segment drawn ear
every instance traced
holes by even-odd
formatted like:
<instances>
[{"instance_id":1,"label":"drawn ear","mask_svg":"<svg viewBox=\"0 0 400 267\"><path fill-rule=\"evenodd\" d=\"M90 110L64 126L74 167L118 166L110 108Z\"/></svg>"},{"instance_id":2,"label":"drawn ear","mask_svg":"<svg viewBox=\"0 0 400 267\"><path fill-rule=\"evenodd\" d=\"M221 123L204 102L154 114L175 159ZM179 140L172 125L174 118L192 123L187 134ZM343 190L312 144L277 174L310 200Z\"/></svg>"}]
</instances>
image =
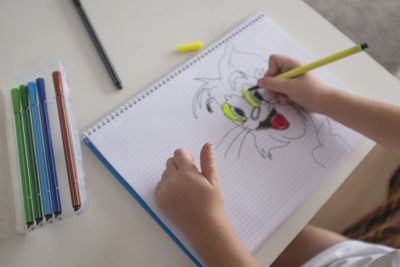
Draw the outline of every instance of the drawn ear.
<instances>
[{"instance_id":1,"label":"drawn ear","mask_svg":"<svg viewBox=\"0 0 400 267\"><path fill-rule=\"evenodd\" d=\"M268 66L268 60L265 59L256 54L239 50L235 47L233 43L229 43L229 46L226 47L229 53L229 68L232 70L237 70L247 74L247 76L256 79L263 77Z\"/></svg>"},{"instance_id":2,"label":"drawn ear","mask_svg":"<svg viewBox=\"0 0 400 267\"><path fill-rule=\"evenodd\" d=\"M226 51L229 57L231 57L234 49L234 46L232 42L227 42L226 47Z\"/></svg>"},{"instance_id":3,"label":"drawn ear","mask_svg":"<svg viewBox=\"0 0 400 267\"><path fill-rule=\"evenodd\" d=\"M227 42L225 46L224 52L218 64L219 74L219 76L224 83L227 81L228 81L229 76L232 71L232 67L233 67L231 63L232 54L234 49L233 50L233 45L231 42Z\"/></svg>"},{"instance_id":4,"label":"drawn ear","mask_svg":"<svg viewBox=\"0 0 400 267\"><path fill-rule=\"evenodd\" d=\"M242 87L247 84L250 84L250 81L248 77L244 72L240 71L234 71L234 72L230 74L228 79L229 83L229 85L233 91L241 91Z\"/></svg>"},{"instance_id":5,"label":"drawn ear","mask_svg":"<svg viewBox=\"0 0 400 267\"><path fill-rule=\"evenodd\" d=\"M198 118L197 110L200 109L202 109L203 105L204 99L207 98L208 92L208 88L204 86L203 86L199 88L193 98L192 107L192 112L195 118Z\"/></svg>"}]
</instances>

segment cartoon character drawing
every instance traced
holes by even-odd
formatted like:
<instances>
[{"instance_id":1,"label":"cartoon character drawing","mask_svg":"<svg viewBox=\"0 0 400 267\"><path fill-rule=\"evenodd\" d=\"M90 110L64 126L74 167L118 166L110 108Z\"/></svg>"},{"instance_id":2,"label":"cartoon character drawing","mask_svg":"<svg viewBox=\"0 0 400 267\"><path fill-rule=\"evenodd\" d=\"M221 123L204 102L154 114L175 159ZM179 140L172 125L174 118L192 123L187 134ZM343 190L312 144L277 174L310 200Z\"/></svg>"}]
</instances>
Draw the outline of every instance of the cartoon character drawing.
<instances>
[{"instance_id":1,"label":"cartoon character drawing","mask_svg":"<svg viewBox=\"0 0 400 267\"><path fill-rule=\"evenodd\" d=\"M194 79L202 83L193 97L192 110L195 119L204 111L210 115L230 120L234 126L222 136L215 148L224 151L225 158L233 154L240 158L241 154L245 147L250 146L254 147L261 157L272 160L276 152L288 146L294 141L302 138L306 135L312 135L313 143L310 153L317 164L324 166L323 162L318 159L318 153L324 146L320 139L320 130L327 126L328 121L320 125L316 125L310 114L294 103L282 103L276 98L271 96L262 89L249 91L248 88L256 84L258 79L265 75L268 62L258 55L237 50L232 43L228 42L218 64L218 76L214 78L202 77Z\"/></svg>"}]
</instances>

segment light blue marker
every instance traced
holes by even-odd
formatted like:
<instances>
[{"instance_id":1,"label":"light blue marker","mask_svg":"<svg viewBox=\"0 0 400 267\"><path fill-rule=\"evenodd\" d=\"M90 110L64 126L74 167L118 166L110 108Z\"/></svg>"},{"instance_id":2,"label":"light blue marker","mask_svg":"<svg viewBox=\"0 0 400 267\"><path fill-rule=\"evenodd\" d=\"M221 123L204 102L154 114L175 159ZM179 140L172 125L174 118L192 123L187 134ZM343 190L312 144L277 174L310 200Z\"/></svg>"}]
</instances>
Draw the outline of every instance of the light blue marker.
<instances>
[{"instance_id":1,"label":"light blue marker","mask_svg":"<svg viewBox=\"0 0 400 267\"><path fill-rule=\"evenodd\" d=\"M43 145L43 136L41 128L39 113L37 98L36 89L36 84L33 82L28 82L28 93L30 105L34 137L35 143L35 147L38 169L41 190L42 196L43 208L46 219L52 218L52 213L50 191L48 181L48 177L46 169L46 160Z\"/></svg>"}]
</instances>

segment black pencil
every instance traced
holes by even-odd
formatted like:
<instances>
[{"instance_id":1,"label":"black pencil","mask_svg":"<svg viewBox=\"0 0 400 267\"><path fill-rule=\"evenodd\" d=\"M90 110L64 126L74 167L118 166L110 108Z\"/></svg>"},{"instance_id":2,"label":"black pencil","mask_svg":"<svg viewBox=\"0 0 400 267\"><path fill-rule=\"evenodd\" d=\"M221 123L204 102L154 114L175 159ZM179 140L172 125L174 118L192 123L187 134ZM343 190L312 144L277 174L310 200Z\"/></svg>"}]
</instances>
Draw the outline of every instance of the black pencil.
<instances>
[{"instance_id":1,"label":"black pencil","mask_svg":"<svg viewBox=\"0 0 400 267\"><path fill-rule=\"evenodd\" d=\"M83 21L87 30L93 41L96 47L98 52L102 58L103 62L107 69L112 79L114 84L120 89L122 89L122 84L117 73L116 72L106 52L91 23L80 1L81 0L73 0L74 3L77 9L79 14Z\"/></svg>"}]
</instances>

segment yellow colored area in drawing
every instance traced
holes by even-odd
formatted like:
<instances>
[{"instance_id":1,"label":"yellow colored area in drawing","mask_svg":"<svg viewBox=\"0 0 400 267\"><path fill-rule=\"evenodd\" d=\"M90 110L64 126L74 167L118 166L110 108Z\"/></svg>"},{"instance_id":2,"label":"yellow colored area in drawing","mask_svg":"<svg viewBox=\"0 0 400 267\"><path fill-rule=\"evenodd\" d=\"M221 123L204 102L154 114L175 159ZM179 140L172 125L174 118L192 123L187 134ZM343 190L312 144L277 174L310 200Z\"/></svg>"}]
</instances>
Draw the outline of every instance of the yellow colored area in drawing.
<instances>
[{"instance_id":1,"label":"yellow colored area in drawing","mask_svg":"<svg viewBox=\"0 0 400 267\"><path fill-rule=\"evenodd\" d=\"M248 89L244 88L242 91L242 95L247 102L253 107L259 107L260 105L260 101L256 98L253 95Z\"/></svg>"},{"instance_id":2,"label":"yellow colored area in drawing","mask_svg":"<svg viewBox=\"0 0 400 267\"><path fill-rule=\"evenodd\" d=\"M236 122L241 123L245 121L246 121L246 117L243 116L237 113L232 106L225 102L224 104L223 102L222 108L224 115L230 119L231 120Z\"/></svg>"}]
</instances>

